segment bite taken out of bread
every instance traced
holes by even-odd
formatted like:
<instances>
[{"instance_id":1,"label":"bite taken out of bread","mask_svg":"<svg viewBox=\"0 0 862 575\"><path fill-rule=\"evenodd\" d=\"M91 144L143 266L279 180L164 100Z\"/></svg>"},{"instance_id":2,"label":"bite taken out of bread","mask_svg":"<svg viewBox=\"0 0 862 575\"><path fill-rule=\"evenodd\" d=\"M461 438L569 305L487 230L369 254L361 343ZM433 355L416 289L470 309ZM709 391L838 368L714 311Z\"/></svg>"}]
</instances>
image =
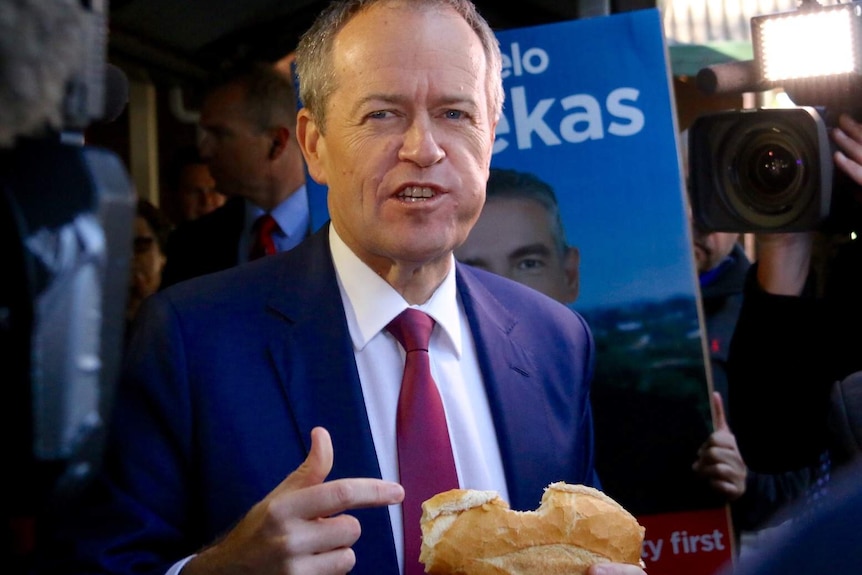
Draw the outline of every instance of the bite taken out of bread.
<instances>
[{"instance_id":1,"label":"bite taken out of bread","mask_svg":"<svg viewBox=\"0 0 862 575\"><path fill-rule=\"evenodd\" d=\"M581 575L594 563L606 562L627 563L642 566L641 551L645 530L629 512L602 491L586 486L557 482L546 487L539 507L534 511L515 511L493 491L455 489L438 494L423 503L421 560L427 573L434 575Z\"/></svg>"}]
</instances>

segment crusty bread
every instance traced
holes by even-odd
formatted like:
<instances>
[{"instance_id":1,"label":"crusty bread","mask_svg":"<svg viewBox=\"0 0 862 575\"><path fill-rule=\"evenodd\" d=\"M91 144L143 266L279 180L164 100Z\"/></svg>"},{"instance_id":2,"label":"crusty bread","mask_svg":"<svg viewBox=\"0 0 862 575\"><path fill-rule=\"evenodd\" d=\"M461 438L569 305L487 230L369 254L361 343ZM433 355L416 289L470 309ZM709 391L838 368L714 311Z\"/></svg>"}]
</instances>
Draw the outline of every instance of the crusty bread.
<instances>
[{"instance_id":1,"label":"crusty bread","mask_svg":"<svg viewBox=\"0 0 862 575\"><path fill-rule=\"evenodd\" d=\"M421 526L423 538L420 559L427 573L437 575L581 575L593 564L601 562L629 563L644 566L640 559L645 530L622 506L600 491L586 486L558 482L547 486L538 510L522 512L511 510L496 492L456 489L438 494L423 503Z\"/></svg>"}]
</instances>

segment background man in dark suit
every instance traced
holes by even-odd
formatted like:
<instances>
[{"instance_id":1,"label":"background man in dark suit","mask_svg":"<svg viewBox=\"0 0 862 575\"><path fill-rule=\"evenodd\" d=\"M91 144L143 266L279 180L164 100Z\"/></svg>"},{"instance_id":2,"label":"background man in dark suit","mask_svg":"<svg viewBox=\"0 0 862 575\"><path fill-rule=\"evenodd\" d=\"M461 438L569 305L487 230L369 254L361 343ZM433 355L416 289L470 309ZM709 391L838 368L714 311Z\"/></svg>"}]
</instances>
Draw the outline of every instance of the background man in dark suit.
<instances>
[{"instance_id":1,"label":"background man in dark suit","mask_svg":"<svg viewBox=\"0 0 862 575\"><path fill-rule=\"evenodd\" d=\"M177 227L168 244L167 263L163 276L163 287L193 277L225 269L248 261L254 240L255 223L262 214L271 214L279 225L273 237L278 252L292 248L309 234L310 222L303 158L296 137L296 98L292 78L271 64L255 63L231 71L214 79L204 98L200 121L202 136L199 147L201 155L208 165L219 191L229 197L225 205L206 215Z\"/></svg>"},{"instance_id":2,"label":"background man in dark suit","mask_svg":"<svg viewBox=\"0 0 862 575\"><path fill-rule=\"evenodd\" d=\"M469 0L352 0L332 4L303 38L296 55L304 108L298 114L297 133L312 177L329 188L331 223L293 250L174 286L148 299L132 341L106 453L103 481L96 485L84 513L73 518L65 543L44 552L64 572L162 574L247 573L347 573L385 575L422 572L416 555L406 556L402 519L401 465L397 457L396 416L406 353L385 327L410 307L434 319L428 352L461 487L497 490L516 509L535 509L547 484L559 480L596 485L589 390L594 349L584 319L561 304L513 281L455 263L452 250L463 242L482 208L496 126L502 107L501 54L494 34ZM642 575L637 565L594 565L590 575Z\"/></svg>"}]
</instances>

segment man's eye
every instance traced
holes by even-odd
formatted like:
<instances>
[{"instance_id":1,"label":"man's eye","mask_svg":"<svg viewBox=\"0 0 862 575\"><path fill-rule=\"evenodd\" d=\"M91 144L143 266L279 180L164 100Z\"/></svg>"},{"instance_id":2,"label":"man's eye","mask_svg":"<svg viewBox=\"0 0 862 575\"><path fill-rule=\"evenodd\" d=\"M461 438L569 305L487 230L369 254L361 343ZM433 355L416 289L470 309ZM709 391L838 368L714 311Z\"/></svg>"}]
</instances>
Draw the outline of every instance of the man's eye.
<instances>
[{"instance_id":1,"label":"man's eye","mask_svg":"<svg viewBox=\"0 0 862 575\"><path fill-rule=\"evenodd\" d=\"M544 262L539 259L530 258L518 261L518 269L525 270L536 270L540 269L544 267Z\"/></svg>"},{"instance_id":2,"label":"man's eye","mask_svg":"<svg viewBox=\"0 0 862 575\"><path fill-rule=\"evenodd\" d=\"M369 114L368 117L372 119L383 119L388 117L391 115L389 111L383 110L379 110L381 111L376 111Z\"/></svg>"},{"instance_id":3,"label":"man's eye","mask_svg":"<svg viewBox=\"0 0 862 575\"><path fill-rule=\"evenodd\" d=\"M466 116L464 112L460 110L446 110L445 116L450 119L457 120L462 118Z\"/></svg>"}]
</instances>

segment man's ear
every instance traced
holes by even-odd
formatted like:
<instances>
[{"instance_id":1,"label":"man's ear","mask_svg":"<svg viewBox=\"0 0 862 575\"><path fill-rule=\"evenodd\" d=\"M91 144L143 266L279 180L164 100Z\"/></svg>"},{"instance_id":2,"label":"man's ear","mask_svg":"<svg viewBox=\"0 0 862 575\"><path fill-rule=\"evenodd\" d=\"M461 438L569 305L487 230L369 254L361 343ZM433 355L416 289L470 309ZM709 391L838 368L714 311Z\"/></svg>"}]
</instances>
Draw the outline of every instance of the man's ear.
<instances>
[{"instance_id":1,"label":"man's ear","mask_svg":"<svg viewBox=\"0 0 862 575\"><path fill-rule=\"evenodd\" d=\"M285 150L290 137L290 132L288 128L284 126L279 126L271 130L271 142L268 154L269 159L273 160L279 157Z\"/></svg>"},{"instance_id":2,"label":"man's ear","mask_svg":"<svg viewBox=\"0 0 862 575\"><path fill-rule=\"evenodd\" d=\"M323 163L325 156L325 142L321 137L320 131L313 117L305 108L301 108L297 116L296 137L304 157L309 175L319 184L326 185L327 181Z\"/></svg>"},{"instance_id":3,"label":"man's ear","mask_svg":"<svg viewBox=\"0 0 862 575\"><path fill-rule=\"evenodd\" d=\"M567 246L564 256L563 267L566 279L566 285L567 303L571 303L575 301L579 294L579 270L580 256L578 247Z\"/></svg>"}]
</instances>

